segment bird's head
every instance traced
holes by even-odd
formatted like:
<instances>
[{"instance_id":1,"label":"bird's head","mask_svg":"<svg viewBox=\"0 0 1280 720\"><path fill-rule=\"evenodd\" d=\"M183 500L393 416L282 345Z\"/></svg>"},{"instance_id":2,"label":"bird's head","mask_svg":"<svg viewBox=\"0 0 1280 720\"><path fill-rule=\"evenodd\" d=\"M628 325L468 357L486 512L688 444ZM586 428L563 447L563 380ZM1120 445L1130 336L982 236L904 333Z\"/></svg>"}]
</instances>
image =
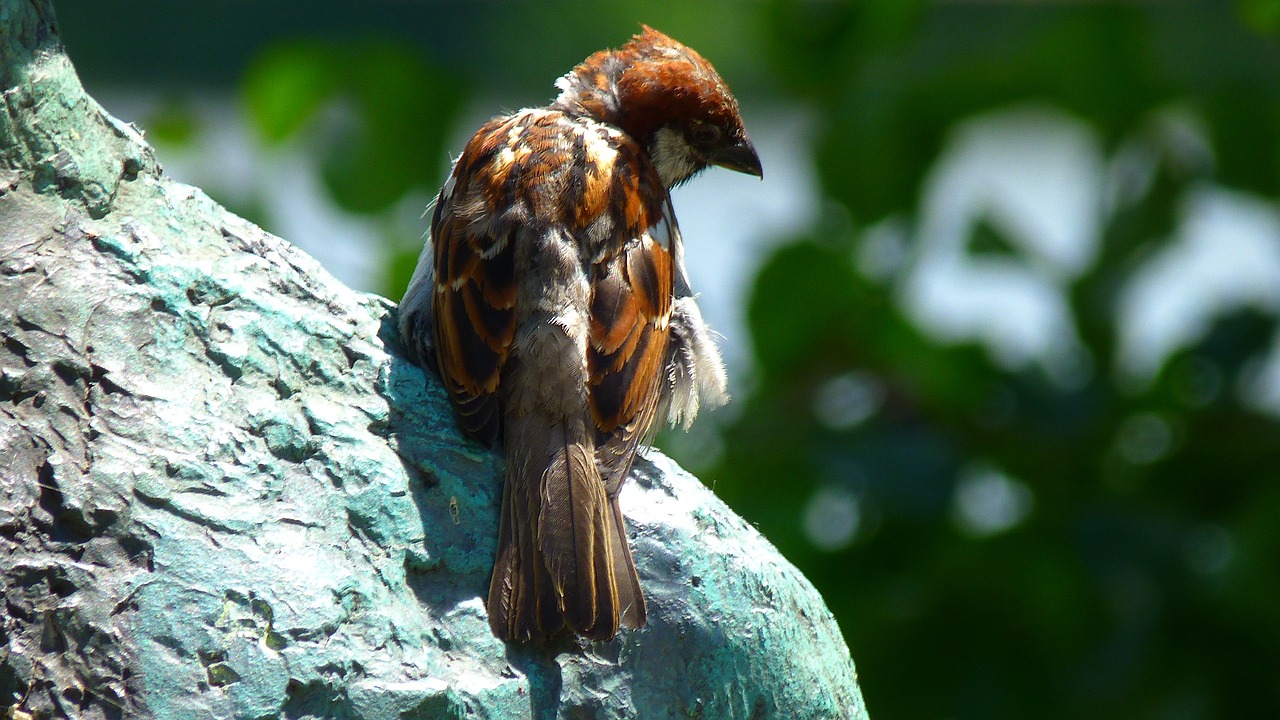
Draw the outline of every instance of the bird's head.
<instances>
[{"instance_id":1,"label":"bird's head","mask_svg":"<svg viewBox=\"0 0 1280 720\"><path fill-rule=\"evenodd\" d=\"M615 125L646 148L665 186L670 187L680 184L708 166L715 165L762 178L761 162L744 128L736 100L711 64L694 50L647 26L619 50L606 50L595 53L556 83L561 92L553 107Z\"/></svg>"}]
</instances>

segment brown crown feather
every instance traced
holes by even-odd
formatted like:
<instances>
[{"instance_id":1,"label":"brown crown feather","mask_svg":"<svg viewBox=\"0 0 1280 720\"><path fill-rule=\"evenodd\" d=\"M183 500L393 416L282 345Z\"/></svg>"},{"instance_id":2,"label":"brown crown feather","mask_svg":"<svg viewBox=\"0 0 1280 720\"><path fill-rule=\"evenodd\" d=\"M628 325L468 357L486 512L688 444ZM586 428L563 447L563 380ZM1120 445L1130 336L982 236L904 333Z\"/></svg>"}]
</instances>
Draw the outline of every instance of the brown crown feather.
<instances>
[{"instance_id":1,"label":"brown crown feather","mask_svg":"<svg viewBox=\"0 0 1280 720\"><path fill-rule=\"evenodd\" d=\"M556 83L563 90L553 106L573 114L581 114L617 126L646 146L656 129L673 122L700 120L728 129L732 135L743 134L737 101L712 65L693 49L646 25L620 49L595 52Z\"/></svg>"}]
</instances>

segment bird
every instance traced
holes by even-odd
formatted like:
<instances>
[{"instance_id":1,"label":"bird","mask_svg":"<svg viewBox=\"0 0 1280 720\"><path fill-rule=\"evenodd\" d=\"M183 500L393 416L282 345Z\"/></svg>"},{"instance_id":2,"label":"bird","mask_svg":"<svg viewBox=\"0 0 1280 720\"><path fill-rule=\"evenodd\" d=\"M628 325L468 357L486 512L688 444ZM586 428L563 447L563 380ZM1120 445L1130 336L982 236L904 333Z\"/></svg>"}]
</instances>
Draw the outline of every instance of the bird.
<instances>
[{"instance_id":1,"label":"bird","mask_svg":"<svg viewBox=\"0 0 1280 720\"><path fill-rule=\"evenodd\" d=\"M728 401L725 365L690 286L670 191L712 165L763 178L760 159L744 127L737 101L712 65L694 50L646 25L620 48L593 53L556 82L558 94L549 105L496 116L477 130L459 155L431 210L429 237L399 308L399 329L410 358L440 374L462 430L481 442L502 446L505 466L496 555L486 603L491 632L500 640L519 643L544 640L567 631L592 641L612 640L621 627L643 628L648 612L619 503L619 491L640 449L649 445L662 420L687 429L699 411Z\"/></svg>"}]
</instances>

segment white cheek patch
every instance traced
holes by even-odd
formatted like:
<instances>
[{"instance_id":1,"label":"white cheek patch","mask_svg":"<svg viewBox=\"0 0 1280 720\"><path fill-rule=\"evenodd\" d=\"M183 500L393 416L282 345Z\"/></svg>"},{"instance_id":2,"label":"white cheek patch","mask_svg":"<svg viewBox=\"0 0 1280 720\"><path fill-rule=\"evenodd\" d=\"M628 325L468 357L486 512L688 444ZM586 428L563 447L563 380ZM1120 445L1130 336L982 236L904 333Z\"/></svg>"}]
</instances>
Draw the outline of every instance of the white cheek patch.
<instances>
[{"instance_id":1,"label":"white cheek patch","mask_svg":"<svg viewBox=\"0 0 1280 720\"><path fill-rule=\"evenodd\" d=\"M680 133L668 127L662 127L655 133L651 156L663 185L669 188L687 179L696 171L698 166L691 148Z\"/></svg>"}]
</instances>

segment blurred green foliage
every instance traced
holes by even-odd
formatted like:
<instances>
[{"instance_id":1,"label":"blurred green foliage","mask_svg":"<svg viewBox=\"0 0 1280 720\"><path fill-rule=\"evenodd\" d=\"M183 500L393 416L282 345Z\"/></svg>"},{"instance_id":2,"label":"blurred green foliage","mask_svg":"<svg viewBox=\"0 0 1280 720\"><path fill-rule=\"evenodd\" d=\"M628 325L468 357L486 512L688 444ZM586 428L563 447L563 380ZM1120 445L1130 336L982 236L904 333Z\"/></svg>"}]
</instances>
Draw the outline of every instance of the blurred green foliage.
<instances>
[{"instance_id":1,"label":"blurred green foliage","mask_svg":"<svg viewBox=\"0 0 1280 720\"><path fill-rule=\"evenodd\" d=\"M349 114L332 122L323 144L317 143L314 151L322 153L322 174L332 198L339 206L352 212L371 213L385 210L411 190L436 181L444 155L444 144L465 94L452 77L425 62L421 56L398 43L370 42L353 45L337 45L314 42L296 42L269 47L248 71L242 91L249 115L266 140L275 144L289 139L316 119L320 111L335 105Z\"/></svg>"},{"instance_id":2,"label":"blurred green foliage","mask_svg":"<svg viewBox=\"0 0 1280 720\"><path fill-rule=\"evenodd\" d=\"M738 91L744 106L798 104L815 120L812 153L825 209L818 221L780 240L755 279L747 313L757 369L718 438L723 450L700 474L721 496L769 537L820 589L847 634L872 716L882 720L950 718L1280 718L1280 422L1243 401L1241 390L1279 330L1274 312L1243 309L1217 321L1199 342L1168 359L1149 387L1118 384L1118 297L1125 284L1169 241L1187 194L1210 183L1275 201L1280 193L1280 8L1274 1L1143 3L952 3L772 0L753 3L423 4L421 23L405 23L427 40L415 48L398 28L365 41L318 39L264 41L243 76L241 98L266 144L295 141L323 125L312 145L335 203L352 211L380 214L412 190L434 192L467 93L504 94L510 108L547 99L551 80L590 51L617 43L644 20L706 53ZM1096 210L1102 220L1099 256L1063 289L1087 359L1078 382L1058 382L1035 364L1010 370L981 345L940 342L915 325L901 306L898 277L869 277L856 262L870 228L889 217L913 237L927 176L958 123L981 113L1028 102L1052 105L1089 124L1111 158L1131 141L1149 142L1155 113L1173 105L1190 112L1205 128L1212 161L1190 161L1175 148L1161 150L1154 179L1133 202ZM974 530L956 512L966 493L991 477L1014 479L1027 515L1006 527ZM978 222L966 251L1036 265L992 223ZM397 298L417 257L418 237L391 241L387 291ZM833 388L860 392L865 409L833 424L823 408ZM837 543L816 542L810 523L830 510L849 536ZM152 128L179 141L193 130L168 104Z\"/></svg>"},{"instance_id":3,"label":"blurred green foliage","mask_svg":"<svg viewBox=\"0 0 1280 720\"><path fill-rule=\"evenodd\" d=\"M853 214L850 230L808 229L777 251L758 275L749 312L761 377L739 420L725 431L725 458L703 477L808 573L846 629L873 716L883 718L1280 718L1280 427L1274 418L1243 406L1237 387L1276 334L1276 317L1243 310L1217 323L1203 341L1171 358L1149 389L1123 392L1116 382L1117 289L1168 239L1179 203L1198 183L1211 182L1275 199L1280 155L1280 56L1274 36L1253 31L1228 5L1026 7L1010 4L905 9L906 3L770 3L769 58L790 93L818 111L817 163L823 192ZM1167 159L1144 197L1104 219L1101 258L1067 288L1071 311L1094 364L1086 382L1066 390L1037 370L1002 369L981 348L939 344L924 337L896 310L895 286L863 278L854 261L866 227L888 216L917 217L922 182L954 124L979 112L1025 101L1048 102L1090 122L1109 152L1146 129L1154 109L1176 102L1193 108L1209 129L1215 165L1190 171ZM958 485L976 464L995 468L1029 487L1035 505L1027 520L1002 533L976 535L954 520ZM815 416L815 398L830 378L852 371L873 373L884 386L879 412L854 428L833 431ZM816 492L834 489L856 499L859 529L848 546L831 552L814 547L803 528ZM980 223L968 251L1016 253ZM1167 447L1146 454L1125 449L1145 432ZM1270 17L1251 2L1244 13L1274 31Z\"/></svg>"}]
</instances>

